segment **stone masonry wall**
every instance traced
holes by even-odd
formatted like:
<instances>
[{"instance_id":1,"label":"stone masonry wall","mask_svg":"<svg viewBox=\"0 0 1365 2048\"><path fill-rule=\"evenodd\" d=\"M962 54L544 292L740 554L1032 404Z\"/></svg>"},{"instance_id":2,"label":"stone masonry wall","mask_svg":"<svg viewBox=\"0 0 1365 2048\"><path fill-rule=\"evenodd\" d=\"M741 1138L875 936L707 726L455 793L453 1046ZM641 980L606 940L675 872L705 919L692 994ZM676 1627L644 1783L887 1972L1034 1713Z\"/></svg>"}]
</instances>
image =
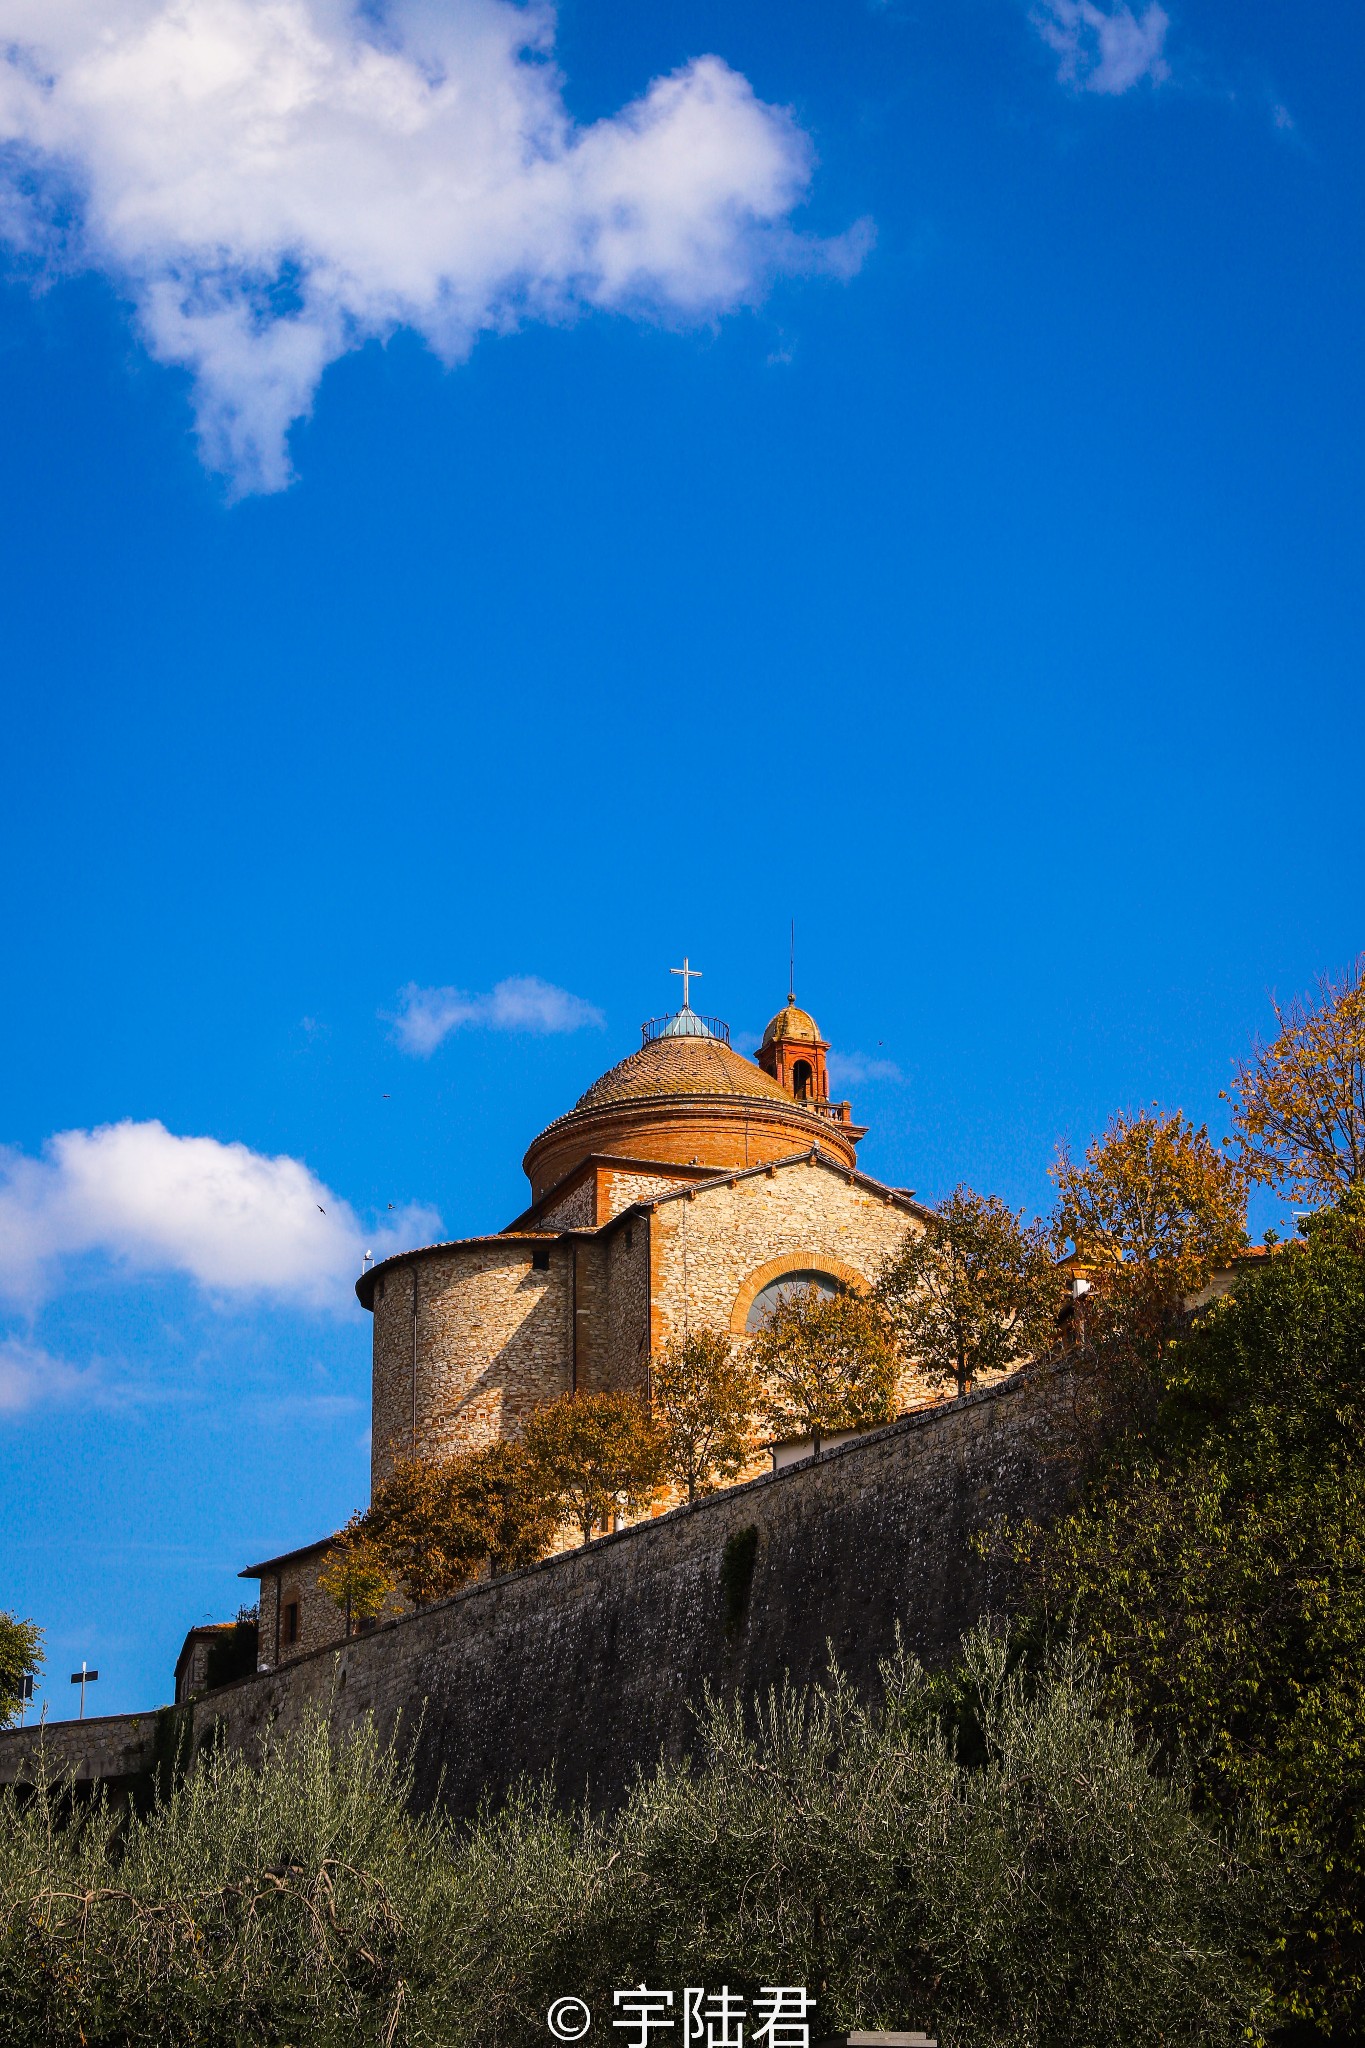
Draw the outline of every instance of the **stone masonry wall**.
<instances>
[{"instance_id":1,"label":"stone masonry wall","mask_svg":"<svg viewBox=\"0 0 1365 2048\"><path fill-rule=\"evenodd\" d=\"M1041 1510L1062 1495L1073 1474L1063 1454L1069 1388L1057 1371L1044 1371L914 1416L812 1461L730 1490L503 1579L476 1584L452 1600L275 1672L225 1688L193 1707L197 1741L220 1719L229 1741L251 1749L271 1721L293 1726L308 1707L329 1708L341 1730L373 1712L382 1731L411 1729L420 1792L466 1814L522 1776L552 1775L562 1792L609 1804L621 1797L637 1765L686 1751L705 1686L750 1697L787 1674L804 1683L825 1669L827 1642L858 1686L871 1689L899 1625L910 1648L930 1663L946 1660L977 1615L1006 1606L1012 1589L1007 1567L973 1540L1003 1519ZM726 1567L727 1543L756 1530L751 1579Z\"/></svg>"},{"instance_id":2,"label":"stone masonry wall","mask_svg":"<svg viewBox=\"0 0 1365 2048\"><path fill-rule=\"evenodd\" d=\"M267 1573L260 1582L260 1608L258 1626L258 1660L262 1668L289 1662L340 1642L345 1634L344 1614L319 1587L319 1576L328 1561L328 1551L320 1550L297 1560L288 1561L279 1572ZM285 1606L297 1601L299 1609L299 1634L296 1643L286 1643L280 1621Z\"/></svg>"},{"instance_id":3,"label":"stone masonry wall","mask_svg":"<svg viewBox=\"0 0 1365 2048\"><path fill-rule=\"evenodd\" d=\"M650 1201L684 1183L683 1177L612 1170L602 1172L600 1193L601 1209L599 1221L604 1222L618 1215L632 1204Z\"/></svg>"},{"instance_id":4,"label":"stone masonry wall","mask_svg":"<svg viewBox=\"0 0 1365 2048\"><path fill-rule=\"evenodd\" d=\"M538 1220L537 1227L546 1231L591 1228L599 1221L596 1214L597 1198L594 1178L590 1175L546 1205Z\"/></svg>"},{"instance_id":5,"label":"stone masonry wall","mask_svg":"<svg viewBox=\"0 0 1365 2048\"><path fill-rule=\"evenodd\" d=\"M826 1454L498 1580L476 1584L450 1601L210 1695L190 1708L196 1744L220 1724L227 1740L252 1752L271 1723L290 1728L311 1708L329 1711L339 1732L373 1713L382 1732L409 1731L420 1793L466 1815L525 1776L551 1775L564 1796L586 1793L600 1806L619 1800L637 1766L686 1752L705 1687L750 1698L789 1673L800 1683L821 1675L828 1642L854 1683L868 1692L900 1626L908 1646L931 1665L948 1659L976 1616L1007 1607L1013 1588L1007 1567L973 1540L1005 1519L1046 1510L1070 1486L1068 1381L1050 1368L915 1416ZM153 1715L52 1729L53 1740L86 1756L86 1773L127 1772L149 1745ZM0 1734L0 1783L31 1776L31 1730ZM731 1541L753 1530L752 1572L737 1571Z\"/></svg>"},{"instance_id":6,"label":"stone masonry wall","mask_svg":"<svg viewBox=\"0 0 1365 2048\"><path fill-rule=\"evenodd\" d=\"M660 1349L685 1328L730 1329L742 1287L761 1269L790 1258L794 1266L830 1263L838 1270L846 1267L869 1285L914 1224L903 1208L818 1160L779 1168L771 1175L759 1174L661 1202L652 1217L655 1246L654 1349Z\"/></svg>"},{"instance_id":7,"label":"stone masonry wall","mask_svg":"<svg viewBox=\"0 0 1365 2048\"><path fill-rule=\"evenodd\" d=\"M631 1218L604 1236L602 1251L606 1274L606 1312L600 1348L594 1360L593 1389L645 1392L650 1352L650 1241L652 1218L643 1215Z\"/></svg>"},{"instance_id":8,"label":"stone masonry wall","mask_svg":"<svg viewBox=\"0 0 1365 2048\"><path fill-rule=\"evenodd\" d=\"M0 1784L33 1785L43 1768L51 1775L68 1775L81 1790L100 1785L116 1796L142 1787L154 1769L157 1757L158 1709L141 1714L91 1717L83 1721L53 1721L0 1732Z\"/></svg>"},{"instance_id":9,"label":"stone masonry wall","mask_svg":"<svg viewBox=\"0 0 1365 2048\"><path fill-rule=\"evenodd\" d=\"M547 1245L548 1263L543 1271L533 1264L534 1246L524 1241L494 1239L429 1252L385 1271L383 1291L375 1302L372 1482L377 1485L413 1447L413 1275L416 1281L417 1354L416 1377L417 1445L425 1455L446 1456L483 1446L501 1435L515 1435L531 1410L569 1390L573 1344L573 1245Z\"/></svg>"}]
</instances>

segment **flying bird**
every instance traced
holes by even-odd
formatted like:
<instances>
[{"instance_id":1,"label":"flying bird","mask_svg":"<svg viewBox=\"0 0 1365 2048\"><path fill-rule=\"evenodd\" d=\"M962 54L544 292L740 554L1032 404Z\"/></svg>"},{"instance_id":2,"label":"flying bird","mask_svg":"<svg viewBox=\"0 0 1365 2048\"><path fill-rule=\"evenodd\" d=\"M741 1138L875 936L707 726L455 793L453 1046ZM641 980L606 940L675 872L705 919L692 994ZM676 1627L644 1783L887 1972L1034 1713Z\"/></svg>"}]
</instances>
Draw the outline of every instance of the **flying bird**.
<instances>
[{"instance_id":1,"label":"flying bird","mask_svg":"<svg viewBox=\"0 0 1365 2048\"><path fill-rule=\"evenodd\" d=\"M319 1208L319 1213L326 1214L325 1208L321 1205L315 1205Z\"/></svg>"}]
</instances>

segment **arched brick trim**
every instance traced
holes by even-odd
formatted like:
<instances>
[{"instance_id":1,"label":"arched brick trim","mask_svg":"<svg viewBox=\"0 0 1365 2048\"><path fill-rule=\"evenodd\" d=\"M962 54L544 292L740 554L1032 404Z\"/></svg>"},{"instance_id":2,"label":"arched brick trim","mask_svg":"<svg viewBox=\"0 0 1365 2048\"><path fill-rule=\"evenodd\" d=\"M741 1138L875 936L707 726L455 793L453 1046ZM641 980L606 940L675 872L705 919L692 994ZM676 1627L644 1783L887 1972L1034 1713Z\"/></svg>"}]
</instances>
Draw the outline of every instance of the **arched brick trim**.
<instances>
[{"instance_id":1,"label":"arched brick trim","mask_svg":"<svg viewBox=\"0 0 1365 2048\"><path fill-rule=\"evenodd\" d=\"M770 1283L786 1274L807 1271L826 1272L857 1294L867 1295L872 1286L865 1276L849 1265L817 1253L807 1252L775 1258L760 1266L747 1278L737 1297L730 1316L730 1332L735 1335L746 1335L747 1317L757 1296Z\"/></svg>"}]
</instances>

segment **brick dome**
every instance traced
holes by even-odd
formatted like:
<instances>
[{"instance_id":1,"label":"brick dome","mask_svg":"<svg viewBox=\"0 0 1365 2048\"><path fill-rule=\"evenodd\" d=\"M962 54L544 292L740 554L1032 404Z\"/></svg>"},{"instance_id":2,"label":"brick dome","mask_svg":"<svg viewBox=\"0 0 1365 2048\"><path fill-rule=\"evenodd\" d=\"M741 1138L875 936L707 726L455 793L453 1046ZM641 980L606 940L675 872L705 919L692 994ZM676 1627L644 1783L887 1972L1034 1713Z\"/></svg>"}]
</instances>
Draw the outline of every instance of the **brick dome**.
<instances>
[{"instance_id":1,"label":"brick dome","mask_svg":"<svg viewBox=\"0 0 1365 2048\"><path fill-rule=\"evenodd\" d=\"M824 1044L814 1018L793 1002L789 1002L767 1025L762 1042L765 1046L781 1041L798 1041L816 1044Z\"/></svg>"},{"instance_id":2,"label":"brick dome","mask_svg":"<svg viewBox=\"0 0 1365 2048\"><path fill-rule=\"evenodd\" d=\"M579 1099L574 1112L618 1102L673 1095L753 1096L766 1100L774 1097L790 1103L789 1091L720 1040L708 1035L664 1035L653 1040L609 1070Z\"/></svg>"},{"instance_id":3,"label":"brick dome","mask_svg":"<svg viewBox=\"0 0 1365 2048\"><path fill-rule=\"evenodd\" d=\"M791 1090L714 1036L660 1035L609 1070L583 1094L573 1110L547 1127L530 1145L523 1163L536 1202L587 1158L599 1154L660 1163L703 1164L721 1170L758 1164L785 1157L814 1144L853 1166L858 1132L795 1100Z\"/></svg>"}]
</instances>

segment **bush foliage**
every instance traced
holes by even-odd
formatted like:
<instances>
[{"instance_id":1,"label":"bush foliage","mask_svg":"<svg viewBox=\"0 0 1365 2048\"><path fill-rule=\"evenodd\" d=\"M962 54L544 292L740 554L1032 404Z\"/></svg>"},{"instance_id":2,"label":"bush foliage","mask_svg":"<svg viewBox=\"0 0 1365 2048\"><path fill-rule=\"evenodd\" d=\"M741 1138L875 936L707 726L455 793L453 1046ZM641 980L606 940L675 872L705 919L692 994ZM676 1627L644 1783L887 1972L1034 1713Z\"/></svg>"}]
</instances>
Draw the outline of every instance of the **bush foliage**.
<instances>
[{"instance_id":1,"label":"bush foliage","mask_svg":"<svg viewBox=\"0 0 1365 2048\"><path fill-rule=\"evenodd\" d=\"M1105 1673L1109 1700L1128 1702L1166 1755L1190 1754L1198 1797L1215 1815L1255 1817L1297 1888L1277 1940L1281 2010L1351 2041L1365 2029L1365 1422L1365 1196L1356 1192L1309 1221L1306 1242L1284 1247L1166 1348L1151 1422L1123 1442L1076 1512L1024 1541L1049 1625L1074 1627Z\"/></svg>"},{"instance_id":2,"label":"bush foliage","mask_svg":"<svg viewBox=\"0 0 1365 2048\"><path fill-rule=\"evenodd\" d=\"M932 1680L900 1653L886 1664L880 1704L862 1704L837 1674L811 1692L778 1691L749 1713L713 1702L701 1719L696 1760L642 1777L620 1814L607 1820L559 1810L547 1792L527 1790L468 1829L410 1814L405 1769L366 1732L334 1747L317 1720L252 1764L212 1753L146 1815L118 1823L104 1807L71 1813L58 1786L0 1808L0 2048L40 2040L210 2048L240 2044L447 2043L459 2048L514 2048L545 2041L545 2012L556 1995L581 1993L597 2013L591 2041L611 2042L611 1990L628 1985L806 1983L818 1997L821 2025L932 2024L946 2048L1232 2042L1255 2011L1258 1892L1245 1862L1192 1813L1184 1788L1158 1778L1125 1722L1102 1714L1093 1676L1066 1655L1026 1682L991 1635L978 1632L953 1675Z\"/></svg>"}]
</instances>

